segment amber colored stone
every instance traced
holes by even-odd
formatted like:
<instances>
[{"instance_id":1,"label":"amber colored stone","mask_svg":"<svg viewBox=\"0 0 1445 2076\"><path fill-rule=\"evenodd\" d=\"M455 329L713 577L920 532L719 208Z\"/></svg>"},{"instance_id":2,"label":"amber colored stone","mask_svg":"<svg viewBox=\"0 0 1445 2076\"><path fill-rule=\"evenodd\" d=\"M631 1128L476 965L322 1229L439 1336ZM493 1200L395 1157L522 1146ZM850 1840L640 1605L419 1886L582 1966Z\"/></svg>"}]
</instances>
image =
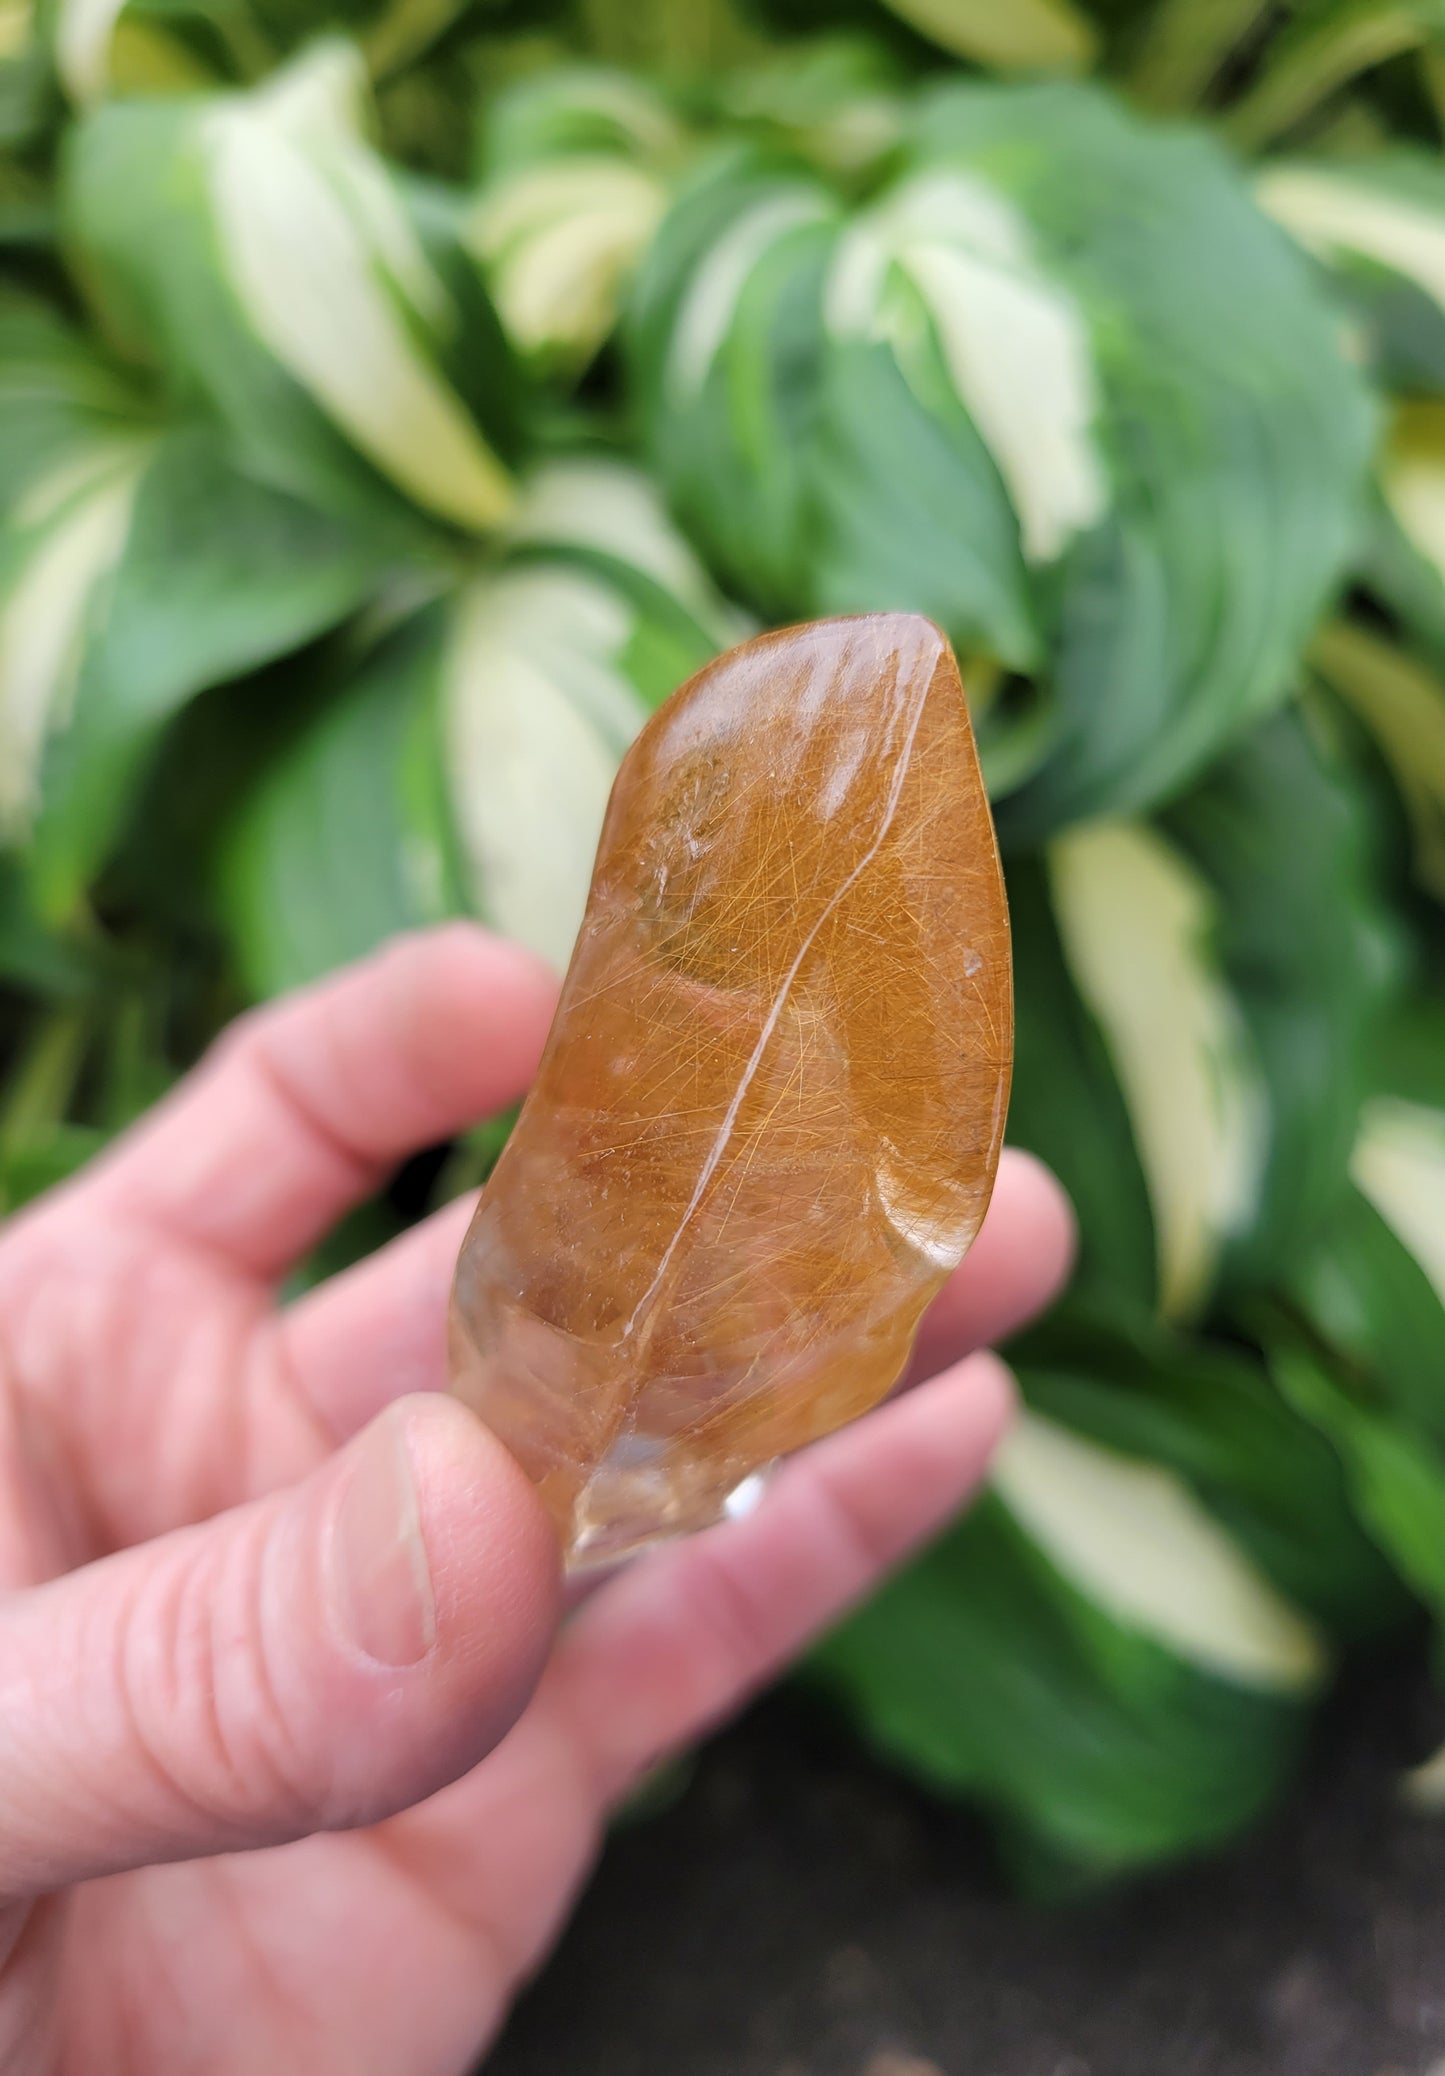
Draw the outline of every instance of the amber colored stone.
<instances>
[{"instance_id":1,"label":"amber colored stone","mask_svg":"<svg viewBox=\"0 0 1445 2076\"><path fill-rule=\"evenodd\" d=\"M886 1394L903 1369L922 1310L973 1239L987 1206L999 1152L1011 1070L1012 1000L1007 915L998 855L957 666L939 630L915 615L832 620L755 638L704 668L652 717L619 770L602 834L588 906L536 1083L480 1203L459 1259L451 1323L454 1387L513 1450L553 1513L571 1563L585 1563L716 1520L749 1473L855 1417Z\"/></svg>"}]
</instances>

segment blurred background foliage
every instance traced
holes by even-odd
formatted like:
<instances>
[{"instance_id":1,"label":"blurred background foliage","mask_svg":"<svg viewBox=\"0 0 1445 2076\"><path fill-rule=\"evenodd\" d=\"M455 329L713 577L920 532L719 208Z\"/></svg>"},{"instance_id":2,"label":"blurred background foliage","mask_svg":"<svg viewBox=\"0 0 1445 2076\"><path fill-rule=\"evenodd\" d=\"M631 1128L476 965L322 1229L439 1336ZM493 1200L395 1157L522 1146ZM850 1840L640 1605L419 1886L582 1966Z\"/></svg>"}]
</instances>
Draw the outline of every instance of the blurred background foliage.
<instances>
[{"instance_id":1,"label":"blurred background foliage","mask_svg":"<svg viewBox=\"0 0 1445 2076\"><path fill-rule=\"evenodd\" d=\"M880 607L929 612L961 651L1007 859L1020 1000L1013 1136L1057 1167L1081 1212L1081 1267L1064 1306L1013 1350L1029 1407L981 1506L822 1648L809 1672L893 1762L990 1808L1019 1879L1057 1893L1214 1845L1277 1795L1341 1659L1445 1620L1445 14L1436 0L327 0L0 0L0 1195L9 1210L70 1173L168 1085L233 1012L431 918L471 912L565 961L612 772L644 715L709 655L759 624ZM500 1139L493 1125L416 1165L305 1270L320 1275L484 1173ZM1424 1754L1405 1792L1445 1804L1445 1758Z\"/></svg>"}]
</instances>

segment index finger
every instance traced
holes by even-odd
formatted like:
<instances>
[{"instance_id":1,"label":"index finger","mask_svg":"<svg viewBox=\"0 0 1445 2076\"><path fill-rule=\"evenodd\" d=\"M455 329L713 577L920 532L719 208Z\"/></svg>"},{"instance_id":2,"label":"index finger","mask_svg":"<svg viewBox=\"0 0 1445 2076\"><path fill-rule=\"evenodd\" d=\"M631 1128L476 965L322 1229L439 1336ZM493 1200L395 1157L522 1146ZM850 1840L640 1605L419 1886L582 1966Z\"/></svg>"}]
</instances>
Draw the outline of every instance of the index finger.
<instances>
[{"instance_id":1,"label":"index finger","mask_svg":"<svg viewBox=\"0 0 1445 2076\"><path fill-rule=\"evenodd\" d=\"M238 1267L264 1278L276 1278L407 1155L505 1107L524 1091L534 1072L556 1000L556 980L535 956L473 924L460 922L399 939L361 964L237 1021L189 1076L81 1184L121 1211L225 1256Z\"/></svg>"}]
</instances>

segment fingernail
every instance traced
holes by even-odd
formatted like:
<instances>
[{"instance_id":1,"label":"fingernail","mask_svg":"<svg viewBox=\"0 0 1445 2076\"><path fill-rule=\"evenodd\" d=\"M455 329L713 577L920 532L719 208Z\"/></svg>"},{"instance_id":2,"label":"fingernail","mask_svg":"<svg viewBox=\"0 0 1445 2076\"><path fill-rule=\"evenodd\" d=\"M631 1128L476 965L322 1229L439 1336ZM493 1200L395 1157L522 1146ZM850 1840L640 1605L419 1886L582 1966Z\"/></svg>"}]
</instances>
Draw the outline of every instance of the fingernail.
<instances>
[{"instance_id":1,"label":"fingernail","mask_svg":"<svg viewBox=\"0 0 1445 2076\"><path fill-rule=\"evenodd\" d=\"M396 1668L417 1664L435 1641L435 1607L404 1424L384 1416L370 1431L351 1466L333 1524L330 1551L330 1569L334 1618L343 1643L380 1665Z\"/></svg>"}]
</instances>

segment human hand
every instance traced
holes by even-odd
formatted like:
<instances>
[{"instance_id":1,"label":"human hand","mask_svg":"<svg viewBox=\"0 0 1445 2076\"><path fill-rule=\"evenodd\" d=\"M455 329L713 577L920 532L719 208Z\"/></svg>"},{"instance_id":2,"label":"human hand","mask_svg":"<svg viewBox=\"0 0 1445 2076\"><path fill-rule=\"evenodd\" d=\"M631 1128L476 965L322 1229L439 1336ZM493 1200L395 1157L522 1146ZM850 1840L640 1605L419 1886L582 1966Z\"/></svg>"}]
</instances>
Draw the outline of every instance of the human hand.
<instances>
[{"instance_id":1,"label":"human hand","mask_svg":"<svg viewBox=\"0 0 1445 2076\"><path fill-rule=\"evenodd\" d=\"M465 924L406 940L319 988L241 1020L190 1078L100 1163L0 1231L0 2073L453 2072L467 2067L546 1948L595 1853L608 1810L648 1766L724 1716L956 1509L976 1482L1011 1404L1007 1372L975 1349L1039 1309L1067 1272L1072 1223L1056 1184L1026 1156L1006 1154L984 1232L924 1323L912 1390L785 1466L754 1516L642 1558L596 1590L558 1632L557 1552L537 1499L508 1454L443 1388L446 1290L470 1206L454 1204L362 1264L280 1310L275 1289L293 1263L403 1156L508 1103L528 1082L553 1005L554 984L527 955Z\"/></svg>"}]
</instances>

